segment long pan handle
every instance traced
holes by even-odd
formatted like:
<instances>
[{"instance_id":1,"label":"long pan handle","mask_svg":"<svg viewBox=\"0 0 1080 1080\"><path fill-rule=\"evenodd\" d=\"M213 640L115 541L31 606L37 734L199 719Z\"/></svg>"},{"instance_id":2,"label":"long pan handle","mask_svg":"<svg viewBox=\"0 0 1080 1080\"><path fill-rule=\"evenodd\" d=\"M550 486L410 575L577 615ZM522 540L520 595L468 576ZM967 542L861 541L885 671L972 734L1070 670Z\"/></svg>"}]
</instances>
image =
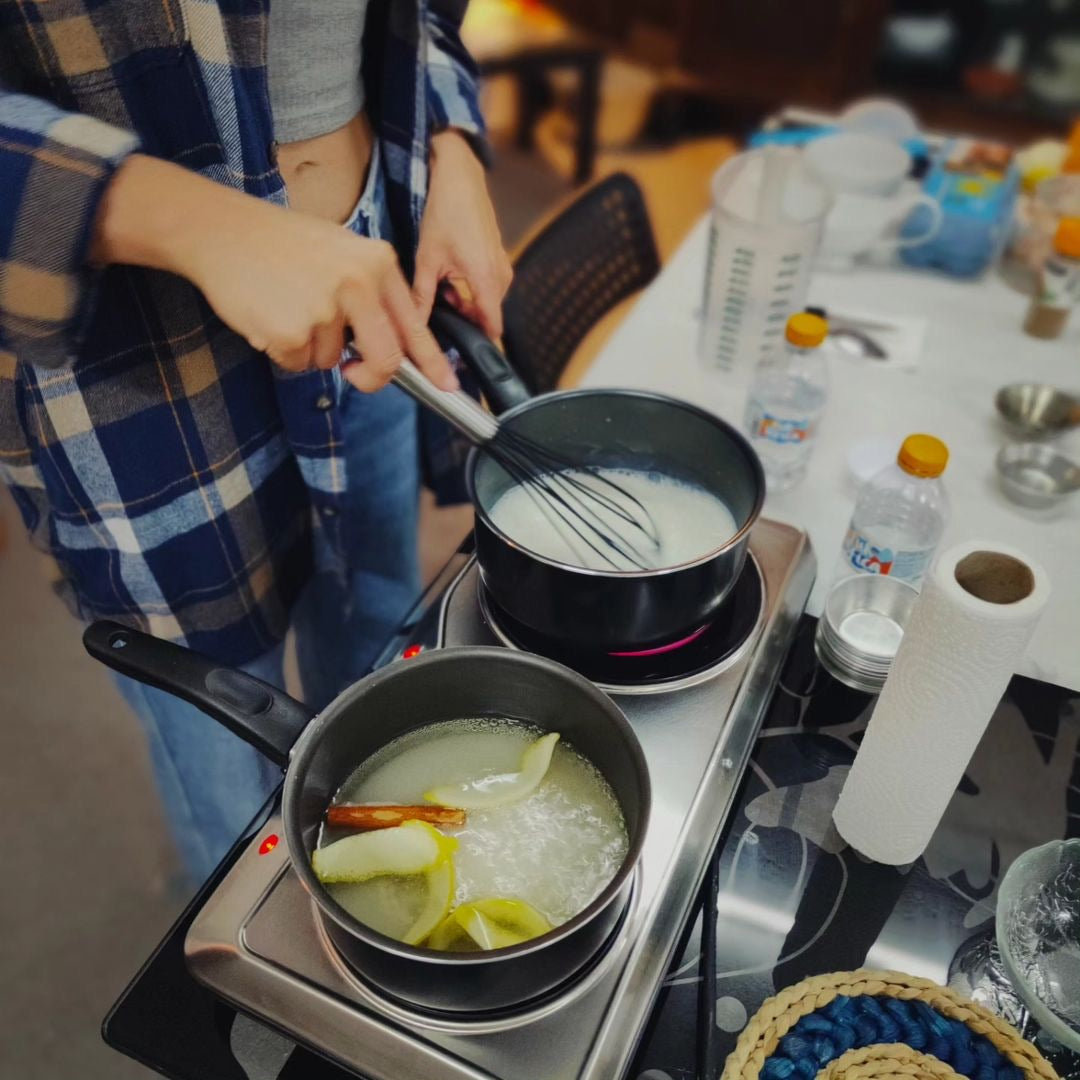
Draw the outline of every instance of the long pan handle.
<instances>
[{"instance_id":1,"label":"long pan handle","mask_svg":"<svg viewBox=\"0 0 1080 1080\"><path fill-rule=\"evenodd\" d=\"M222 666L204 655L108 620L100 620L89 625L83 635L84 647L91 656L117 672L189 702L253 746L268 758L283 767L287 764L292 745L313 717L311 710L282 691L245 672Z\"/></svg>"},{"instance_id":2,"label":"long pan handle","mask_svg":"<svg viewBox=\"0 0 1080 1080\"><path fill-rule=\"evenodd\" d=\"M443 303L437 303L431 313L429 326L443 350L454 350L478 381L480 388L493 412L498 415L529 399L532 395L525 383L496 344L475 324Z\"/></svg>"}]
</instances>

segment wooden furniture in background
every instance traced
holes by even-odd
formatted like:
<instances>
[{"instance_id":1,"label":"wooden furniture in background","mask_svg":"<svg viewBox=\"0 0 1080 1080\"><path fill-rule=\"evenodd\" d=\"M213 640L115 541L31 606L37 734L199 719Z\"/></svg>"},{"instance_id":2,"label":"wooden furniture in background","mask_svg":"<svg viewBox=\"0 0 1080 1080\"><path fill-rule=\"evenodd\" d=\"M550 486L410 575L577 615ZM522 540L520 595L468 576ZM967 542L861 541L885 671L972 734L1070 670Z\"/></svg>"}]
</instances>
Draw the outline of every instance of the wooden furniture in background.
<instances>
[{"instance_id":1,"label":"wooden furniture in background","mask_svg":"<svg viewBox=\"0 0 1080 1080\"><path fill-rule=\"evenodd\" d=\"M599 102L599 83L603 52L594 44L586 42L575 43L569 41L565 44L523 49L502 57L477 57L480 72L485 75L512 74L519 82L519 107L516 143L521 150L532 149L536 121L549 103L545 77L552 71L567 69L576 72L578 80L576 154L573 182L578 185L587 182L592 176L596 153L596 127Z\"/></svg>"},{"instance_id":2,"label":"wooden furniture in background","mask_svg":"<svg viewBox=\"0 0 1080 1080\"><path fill-rule=\"evenodd\" d=\"M874 65L889 0L752 0L549 0L566 18L598 35L621 54L654 63L667 63L714 98L773 109L785 102L798 101L818 106L838 106L871 88Z\"/></svg>"},{"instance_id":3,"label":"wooden furniture in background","mask_svg":"<svg viewBox=\"0 0 1080 1080\"><path fill-rule=\"evenodd\" d=\"M577 78L574 184L586 183L592 176L596 153L596 135L603 47L597 40L540 3L505 0L475 0L469 7L463 29L463 39L483 76L511 75L518 84L516 143L521 150L532 150L536 122L550 103L549 74L563 70L574 72Z\"/></svg>"},{"instance_id":4,"label":"wooden furniture in background","mask_svg":"<svg viewBox=\"0 0 1080 1080\"><path fill-rule=\"evenodd\" d=\"M686 0L680 7L678 66L706 82L710 89L727 98L757 101L771 108L791 100L820 106L841 105L871 88L874 63L888 6L887 0L803 0L799 4L784 0Z\"/></svg>"}]
</instances>

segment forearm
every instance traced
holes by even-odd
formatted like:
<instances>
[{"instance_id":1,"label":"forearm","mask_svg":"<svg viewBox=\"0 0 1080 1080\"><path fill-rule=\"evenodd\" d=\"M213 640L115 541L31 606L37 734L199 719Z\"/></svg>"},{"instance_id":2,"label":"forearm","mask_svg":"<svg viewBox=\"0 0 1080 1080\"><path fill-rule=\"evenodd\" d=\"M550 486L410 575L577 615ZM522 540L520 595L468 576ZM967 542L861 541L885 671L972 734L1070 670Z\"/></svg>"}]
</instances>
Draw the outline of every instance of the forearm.
<instances>
[{"instance_id":1,"label":"forearm","mask_svg":"<svg viewBox=\"0 0 1080 1080\"><path fill-rule=\"evenodd\" d=\"M361 237L315 215L292 211L215 183L180 167L142 155L133 155L115 173L96 214L91 258L101 264L122 263L174 272L192 281L224 323L285 370L293 372L339 365L347 326L363 361L345 374L360 390L374 391L388 382L406 355L442 388L458 388L445 357L418 315L392 249L386 242Z\"/></svg>"},{"instance_id":2,"label":"forearm","mask_svg":"<svg viewBox=\"0 0 1080 1080\"><path fill-rule=\"evenodd\" d=\"M252 230L254 220L265 210L272 215L283 212L246 194L225 187L178 165L136 153L126 160L117 171L106 190L97 214L89 256L94 264L122 263L169 271L194 280L200 258L211 239L214 245L227 244L233 234L237 243Z\"/></svg>"},{"instance_id":3,"label":"forearm","mask_svg":"<svg viewBox=\"0 0 1080 1080\"><path fill-rule=\"evenodd\" d=\"M424 318L428 317L441 282L449 281L452 287L448 299L494 338L502 335L501 305L513 273L505 253L488 191L484 167L473 151L471 143L452 127L432 136L430 147L430 176L428 199L422 220L413 289L417 304Z\"/></svg>"},{"instance_id":4,"label":"forearm","mask_svg":"<svg viewBox=\"0 0 1080 1080\"><path fill-rule=\"evenodd\" d=\"M247 240L263 219L275 218L284 211L245 194L216 183L182 167L147 155L134 154L120 166L106 189L95 220L89 259L96 265L122 263L170 271L192 279L208 244L218 247ZM455 129L435 133L431 140L432 170L460 178L473 172L483 185L483 168L467 139Z\"/></svg>"},{"instance_id":5,"label":"forearm","mask_svg":"<svg viewBox=\"0 0 1080 1080\"><path fill-rule=\"evenodd\" d=\"M478 158L468 135L454 128L448 128L434 134L430 140L430 166L433 176L439 172L456 173L459 177L463 174L473 174L486 186L485 170L482 161Z\"/></svg>"}]
</instances>

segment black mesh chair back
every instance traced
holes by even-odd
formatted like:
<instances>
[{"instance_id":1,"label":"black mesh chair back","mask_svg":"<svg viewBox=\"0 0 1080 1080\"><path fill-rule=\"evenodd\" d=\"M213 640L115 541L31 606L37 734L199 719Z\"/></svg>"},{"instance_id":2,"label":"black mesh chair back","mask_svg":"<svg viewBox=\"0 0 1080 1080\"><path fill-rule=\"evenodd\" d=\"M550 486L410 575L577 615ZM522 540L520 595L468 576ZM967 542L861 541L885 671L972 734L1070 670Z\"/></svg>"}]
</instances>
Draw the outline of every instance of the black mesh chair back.
<instances>
[{"instance_id":1,"label":"black mesh chair back","mask_svg":"<svg viewBox=\"0 0 1080 1080\"><path fill-rule=\"evenodd\" d=\"M659 271L659 259L645 203L639 185L626 173L616 173L589 189L537 235L514 262L514 279L503 304L505 352L509 360L534 394L554 390L570 358L590 329L618 302L647 285Z\"/></svg>"}]
</instances>

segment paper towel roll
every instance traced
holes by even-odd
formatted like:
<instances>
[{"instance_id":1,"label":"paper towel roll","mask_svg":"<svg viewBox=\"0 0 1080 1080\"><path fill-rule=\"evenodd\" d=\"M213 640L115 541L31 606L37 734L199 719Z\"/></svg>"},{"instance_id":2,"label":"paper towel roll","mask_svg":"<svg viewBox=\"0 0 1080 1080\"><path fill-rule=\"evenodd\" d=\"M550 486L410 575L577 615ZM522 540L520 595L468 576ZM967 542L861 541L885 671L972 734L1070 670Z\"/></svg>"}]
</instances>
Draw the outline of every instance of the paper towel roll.
<instances>
[{"instance_id":1,"label":"paper towel roll","mask_svg":"<svg viewBox=\"0 0 1080 1080\"><path fill-rule=\"evenodd\" d=\"M926 848L1028 643L1048 599L1050 587L1046 573L1037 563L1015 549L988 542L973 542L954 547L940 556L915 606L859 750L833 813L839 834L858 851L876 861L896 865L912 862Z\"/></svg>"}]
</instances>

